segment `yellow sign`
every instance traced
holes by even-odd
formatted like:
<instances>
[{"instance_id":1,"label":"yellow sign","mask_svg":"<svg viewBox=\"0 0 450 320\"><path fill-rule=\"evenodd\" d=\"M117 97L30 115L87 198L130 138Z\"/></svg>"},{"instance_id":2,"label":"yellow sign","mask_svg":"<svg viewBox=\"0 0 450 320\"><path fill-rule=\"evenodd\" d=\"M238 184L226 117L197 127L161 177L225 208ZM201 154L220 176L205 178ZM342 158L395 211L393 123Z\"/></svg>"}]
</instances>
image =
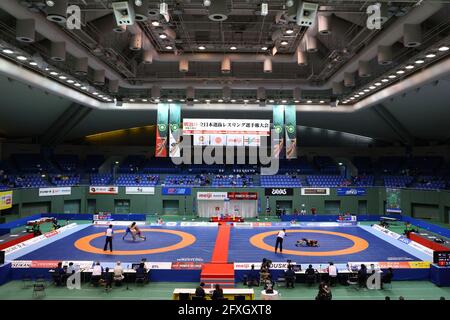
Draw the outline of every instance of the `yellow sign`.
<instances>
[{"instance_id":1,"label":"yellow sign","mask_svg":"<svg viewBox=\"0 0 450 320\"><path fill-rule=\"evenodd\" d=\"M3 192L0 192L0 210L2 210L7 209L12 207L13 198L12 197L13 194L12 191L7 191Z\"/></svg>"}]
</instances>

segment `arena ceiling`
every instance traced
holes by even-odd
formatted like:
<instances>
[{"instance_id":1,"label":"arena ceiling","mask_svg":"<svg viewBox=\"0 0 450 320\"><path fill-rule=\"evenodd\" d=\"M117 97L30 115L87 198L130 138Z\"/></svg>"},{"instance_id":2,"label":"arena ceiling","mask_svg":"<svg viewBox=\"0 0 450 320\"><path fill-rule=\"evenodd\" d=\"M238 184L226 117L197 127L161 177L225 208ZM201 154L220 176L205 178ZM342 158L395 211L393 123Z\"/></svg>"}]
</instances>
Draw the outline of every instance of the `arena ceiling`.
<instances>
[{"instance_id":1,"label":"arena ceiling","mask_svg":"<svg viewBox=\"0 0 450 320\"><path fill-rule=\"evenodd\" d=\"M49 21L49 17L59 13L44 0L1 0L0 8L0 89L4 102L0 109L0 135L11 138L50 136L63 126L62 140L76 139L94 133L155 123L157 102L183 102L183 116L205 116L214 111L214 117L271 117L271 104L284 103L297 104L298 124L302 126L330 129L369 137L383 141L412 144L418 141L448 142L450 135L447 128L450 118L446 100L450 86L450 50L439 50L450 46L450 1L381 1L382 29L367 29L367 9L377 1L334 0L309 2L318 4L318 10L311 28L297 25L293 8L300 6L305 2L295 0L290 8L286 0L211 0L213 5L205 6L204 0L142 1L143 6L137 8L134 1L129 2L144 19L118 32L112 8L113 1L99 0L60 1L81 8L81 29L69 29L66 24ZM161 1L168 4L168 20L158 12ZM225 17L225 21L214 21L209 17L218 12ZM267 15L260 14L262 3L268 3ZM225 4L220 8L214 7L215 2ZM30 33L30 19L34 28Z\"/></svg>"}]
</instances>

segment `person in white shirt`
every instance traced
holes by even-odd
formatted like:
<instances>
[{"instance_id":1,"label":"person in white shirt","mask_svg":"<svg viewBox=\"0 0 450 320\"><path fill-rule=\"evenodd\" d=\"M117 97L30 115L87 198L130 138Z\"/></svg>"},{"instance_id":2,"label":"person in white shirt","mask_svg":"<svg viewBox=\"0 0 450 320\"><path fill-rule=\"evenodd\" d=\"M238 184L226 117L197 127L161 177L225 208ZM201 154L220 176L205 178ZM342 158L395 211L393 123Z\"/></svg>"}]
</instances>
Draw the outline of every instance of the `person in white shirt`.
<instances>
[{"instance_id":1,"label":"person in white shirt","mask_svg":"<svg viewBox=\"0 0 450 320\"><path fill-rule=\"evenodd\" d=\"M93 268L91 279L91 283L95 285L96 286L98 286L100 280L103 272L103 268L101 267L100 262L96 262Z\"/></svg>"},{"instance_id":2,"label":"person in white shirt","mask_svg":"<svg viewBox=\"0 0 450 320\"><path fill-rule=\"evenodd\" d=\"M104 251L106 251L109 244L110 250L111 253L113 250L112 244L113 236L113 227L111 223L105 233L106 238L105 239Z\"/></svg>"},{"instance_id":3,"label":"person in white shirt","mask_svg":"<svg viewBox=\"0 0 450 320\"><path fill-rule=\"evenodd\" d=\"M114 281L119 282L123 280L124 279L123 270L122 266L120 261L119 260L116 264L116 266L114 268Z\"/></svg>"},{"instance_id":4,"label":"person in white shirt","mask_svg":"<svg viewBox=\"0 0 450 320\"><path fill-rule=\"evenodd\" d=\"M330 286L333 286L336 281L338 275L338 271L336 266L335 266L333 262L330 262L328 268L328 273Z\"/></svg>"},{"instance_id":5,"label":"person in white shirt","mask_svg":"<svg viewBox=\"0 0 450 320\"><path fill-rule=\"evenodd\" d=\"M278 232L276 240L275 248L275 252L276 254L279 246L280 249L280 253L282 253L282 247L284 238L286 235L286 229L282 229L284 230Z\"/></svg>"}]
</instances>

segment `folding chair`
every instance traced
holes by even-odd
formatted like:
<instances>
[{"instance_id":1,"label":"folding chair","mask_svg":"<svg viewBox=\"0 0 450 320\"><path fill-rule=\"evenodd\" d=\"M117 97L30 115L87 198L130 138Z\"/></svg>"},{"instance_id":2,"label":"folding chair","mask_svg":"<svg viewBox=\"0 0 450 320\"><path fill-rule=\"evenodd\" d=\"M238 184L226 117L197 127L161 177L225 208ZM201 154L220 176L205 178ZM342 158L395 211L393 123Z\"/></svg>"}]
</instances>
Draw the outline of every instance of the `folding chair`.
<instances>
[{"instance_id":1,"label":"folding chair","mask_svg":"<svg viewBox=\"0 0 450 320\"><path fill-rule=\"evenodd\" d=\"M45 286L41 283L37 284L34 284L33 287L33 297L36 298L40 296L42 297L45 296Z\"/></svg>"}]
</instances>

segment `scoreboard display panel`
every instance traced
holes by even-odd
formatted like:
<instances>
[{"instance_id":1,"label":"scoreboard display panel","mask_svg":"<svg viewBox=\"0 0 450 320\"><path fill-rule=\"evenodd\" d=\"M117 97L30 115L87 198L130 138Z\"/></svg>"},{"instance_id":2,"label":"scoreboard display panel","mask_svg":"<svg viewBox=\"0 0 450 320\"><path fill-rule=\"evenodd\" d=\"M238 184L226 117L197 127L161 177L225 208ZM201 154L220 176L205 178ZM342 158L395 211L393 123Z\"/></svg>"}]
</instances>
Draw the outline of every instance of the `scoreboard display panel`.
<instances>
[{"instance_id":1,"label":"scoreboard display panel","mask_svg":"<svg viewBox=\"0 0 450 320\"><path fill-rule=\"evenodd\" d=\"M443 267L447 267L450 266L450 251L434 251L433 256L433 262L439 266Z\"/></svg>"}]
</instances>

